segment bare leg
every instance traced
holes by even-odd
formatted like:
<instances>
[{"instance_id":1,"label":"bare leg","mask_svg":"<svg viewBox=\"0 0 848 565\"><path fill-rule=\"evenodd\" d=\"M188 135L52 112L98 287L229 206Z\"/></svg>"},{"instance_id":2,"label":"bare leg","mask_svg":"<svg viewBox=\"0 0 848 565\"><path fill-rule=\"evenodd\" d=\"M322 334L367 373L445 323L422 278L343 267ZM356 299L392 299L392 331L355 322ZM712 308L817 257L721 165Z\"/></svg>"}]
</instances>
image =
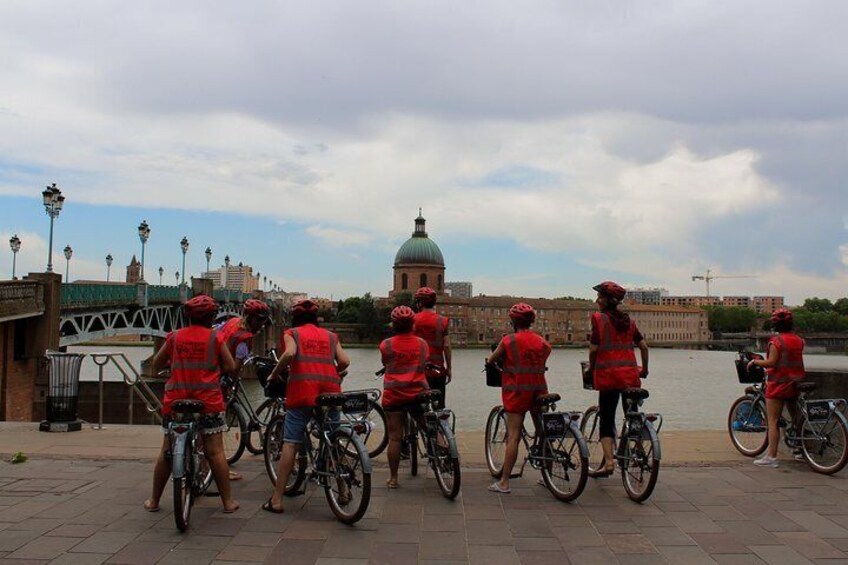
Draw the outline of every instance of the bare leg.
<instances>
[{"instance_id":1,"label":"bare leg","mask_svg":"<svg viewBox=\"0 0 848 565\"><path fill-rule=\"evenodd\" d=\"M221 433L217 433L204 436L204 443L206 455L221 497L225 512L232 512L239 508L239 503L232 498L229 477L229 469L224 452L223 441L223 437Z\"/></svg>"},{"instance_id":2,"label":"bare leg","mask_svg":"<svg viewBox=\"0 0 848 565\"><path fill-rule=\"evenodd\" d=\"M398 475L399 463L401 455L401 446L403 435L406 415L404 411L398 412L386 412L389 440L387 451L387 456L389 464L390 476L387 485L391 488L398 485Z\"/></svg>"},{"instance_id":3,"label":"bare leg","mask_svg":"<svg viewBox=\"0 0 848 565\"><path fill-rule=\"evenodd\" d=\"M507 443L505 452L503 468L499 484L502 490L509 490L509 479L518 456L518 446L520 441L523 422L524 418L524 414L510 413L506 411L507 427Z\"/></svg>"},{"instance_id":4,"label":"bare leg","mask_svg":"<svg viewBox=\"0 0 848 565\"><path fill-rule=\"evenodd\" d=\"M768 453L770 457L777 457L778 448L780 439L779 420L783 410L783 400L779 399L768 399L767 397L766 402L768 425Z\"/></svg>"},{"instance_id":5,"label":"bare leg","mask_svg":"<svg viewBox=\"0 0 848 565\"><path fill-rule=\"evenodd\" d=\"M169 437L165 434L163 438L163 443L156 461L154 469L153 483L151 496L144 502L144 508L150 511L158 510L161 497L171 472L171 462L164 456L170 447Z\"/></svg>"},{"instance_id":6,"label":"bare leg","mask_svg":"<svg viewBox=\"0 0 848 565\"><path fill-rule=\"evenodd\" d=\"M283 508L282 499L289 477L294 466L295 459L300 448L300 443L284 442L278 467L278 476L273 493L271 497L271 505L275 510L279 510Z\"/></svg>"},{"instance_id":7,"label":"bare leg","mask_svg":"<svg viewBox=\"0 0 848 565\"><path fill-rule=\"evenodd\" d=\"M614 437L601 437L601 443L604 455L604 470L611 473L615 468L614 445Z\"/></svg>"}]
</instances>

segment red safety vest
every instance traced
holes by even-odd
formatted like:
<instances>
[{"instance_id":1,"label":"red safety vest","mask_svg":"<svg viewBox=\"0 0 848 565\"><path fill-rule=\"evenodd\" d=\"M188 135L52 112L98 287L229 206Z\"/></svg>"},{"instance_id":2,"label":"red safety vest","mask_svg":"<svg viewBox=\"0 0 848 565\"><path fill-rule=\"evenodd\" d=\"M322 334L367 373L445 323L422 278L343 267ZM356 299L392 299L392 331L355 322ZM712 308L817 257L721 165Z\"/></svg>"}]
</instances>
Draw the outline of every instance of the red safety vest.
<instances>
[{"instance_id":1,"label":"red safety vest","mask_svg":"<svg viewBox=\"0 0 848 565\"><path fill-rule=\"evenodd\" d=\"M505 351L502 378L502 401L507 412L522 413L533 408L535 398L548 392L545 376L546 362L551 351L551 346L541 336L530 330L522 330L506 336L501 341Z\"/></svg>"},{"instance_id":2,"label":"red safety vest","mask_svg":"<svg viewBox=\"0 0 848 565\"><path fill-rule=\"evenodd\" d=\"M341 380L336 369L335 354L338 339L335 334L312 324L306 324L286 331L286 334L292 337L297 347L296 353L289 369L286 394L286 405L291 408L315 406L317 396L322 393L341 393Z\"/></svg>"},{"instance_id":3,"label":"red safety vest","mask_svg":"<svg viewBox=\"0 0 848 565\"><path fill-rule=\"evenodd\" d=\"M425 368L429 353L427 344L424 340L409 333L394 336L383 341L380 345L380 349L384 365L386 369L384 377L384 393L382 397L382 406L395 406L404 404L414 401L416 395L429 388L425 373Z\"/></svg>"},{"instance_id":4,"label":"red safety vest","mask_svg":"<svg viewBox=\"0 0 848 565\"><path fill-rule=\"evenodd\" d=\"M235 356L236 349L241 343L248 342L248 347L250 347L254 334L242 328L241 327L242 318L232 318L225 323L217 332L218 338L221 343L225 343L231 355Z\"/></svg>"},{"instance_id":5,"label":"red safety vest","mask_svg":"<svg viewBox=\"0 0 848 565\"><path fill-rule=\"evenodd\" d=\"M595 390L618 390L631 387L640 387L640 370L635 357L633 341L636 329L635 323L631 320L629 328L623 332L618 332L613 326L607 314L595 311L592 315L592 324L599 329L600 341L596 355L593 376Z\"/></svg>"},{"instance_id":6,"label":"red safety vest","mask_svg":"<svg viewBox=\"0 0 848 565\"><path fill-rule=\"evenodd\" d=\"M449 319L438 314L432 310L423 310L415 315L413 333L424 340L427 344L429 349L429 361L441 368L445 368L446 366L444 355L444 338L448 335Z\"/></svg>"},{"instance_id":7,"label":"red safety vest","mask_svg":"<svg viewBox=\"0 0 848 565\"><path fill-rule=\"evenodd\" d=\"M805 377L803 358L804 340L792 332L778 334L770 339L769 344L778 350L778 359L775 367L767 369L767 383L766 398L772 398L790 399L796 397L795 383Z\"/></svg>"},{"instance_id":8,"label":"red safety vest","mask_svg":"<svg viewBox=\"0 0 848 565\"><path fill-rule=\"evenodd\" d=\"M194 325L169 334L165 346L169 348L171 353L171 375L164 388L163 415L170 414L172 401L186 399L200 400L204 402L204 413L216 413L223 412L225 408L219 382L220 374L220 344L214 330L202 326Z\"/></svg>"}]
</instances>

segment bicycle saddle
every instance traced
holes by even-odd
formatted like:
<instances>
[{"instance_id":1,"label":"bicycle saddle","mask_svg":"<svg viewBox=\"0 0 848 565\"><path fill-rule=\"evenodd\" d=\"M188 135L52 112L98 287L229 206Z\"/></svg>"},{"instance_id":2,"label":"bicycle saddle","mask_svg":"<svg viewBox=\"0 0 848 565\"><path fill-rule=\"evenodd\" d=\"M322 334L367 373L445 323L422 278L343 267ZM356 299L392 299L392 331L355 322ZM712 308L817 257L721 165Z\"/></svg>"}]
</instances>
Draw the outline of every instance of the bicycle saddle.
<instances>
[{"instance_id":1,"label":"bicycle saddle","mask_svg":"<svg viewBox=\"0 0 848 565\"><path fill-rule=\"evenodd\" d=\"M205 407L204 402L197 400L177 400L172 403L172 410L177 413L188 414L201 413Z\"/></svg>"},{"instance_id":2,"label":"bicycle saddle","mask_svg":"<svg viewBox=\"0 0 848 565\"><path fill-rule=\"evenodd\" d=\"M433 389L416 394L416 401L422 403L432 401L441 400L441 391Z\"/></svg>"},{"instance_id":3,"label":"bicycle saddle","mask_svg":"<svg viewBox=\"0 0 848 565\"><path fill-rule=\"evenodd\" d=\"M555 403L561 400L561 396L556 393L549 393L536 397L535 404L541 406L547 406Z\"/></svg>"},{"instance_id":4,"label":"bicycle saddle","mask_svg":"<svg viewBox=\"0 0 848 565\"><path fill-rule=\"evenodd\" d=\"M623 391L624 397L629 400L640 400L649 398L649 393L646 389L638 388L628 388Z\"/></svg>"},{"instance_id":5,"label":"bicycle saddle","mask_svg":"<svg viewBox=\"0 0 848 565\"><path fill-rule=\"evenodd\" d=\"M808 393L816 390L817 386L817 382L810 382L804 381L806 382L801 382L796 384L796 390L800 393Z\"/></svg>"},{"instance_id":6,"label":"bicycle saddle","mask_svg":"<svg viewBox=\"0 0 848 565\"><path fill-rule=\"evenodd\" d=\"M340 393L322 393L317 396L317 406L338 406L342 405L345 401L345 396Z\"/></svg>"}]
</instances>

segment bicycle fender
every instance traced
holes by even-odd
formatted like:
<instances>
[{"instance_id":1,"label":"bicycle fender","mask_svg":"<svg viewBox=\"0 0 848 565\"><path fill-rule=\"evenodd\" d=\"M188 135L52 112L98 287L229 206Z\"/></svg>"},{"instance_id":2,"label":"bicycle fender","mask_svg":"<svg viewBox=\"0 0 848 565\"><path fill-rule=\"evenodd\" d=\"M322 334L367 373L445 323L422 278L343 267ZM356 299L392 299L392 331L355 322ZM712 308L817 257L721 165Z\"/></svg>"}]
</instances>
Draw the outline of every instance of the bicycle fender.
<instances>
[{"instance_id":1,"label":"bicycle fender","mask_svg":"<svg viewBox=\"0 0 848 565\"><path fill-rule=\"evenodd\" d=\"M656 432L652 423L646 420L643 430L648 433L649 437L653 444L655 448L654 453L654 459L660 462L661 458L661 445L659 441L658 436Z\"/></svg>"},{"instance_id":2,"label":"bicycle fender","mask_svg":"<svg viewBox=\"0 0 848 565\"><path fill-rule=\"evenodd\" d=\"M185 433L177 434L176 435L173 441L172 448L172 475L174 479L180 479L184 477L186 472L184 466L185 458L184 458L187 442L187 437Z\"/></svg>"},{"instance_id":3,"label":"bicycle fender","mask_svg":"<svg viewBox=\"0 0 848 565\"><path fill-rule=\"evenodd\" d=\"M451 457L459 458L458 448L456 443L455 438L450 426L444 421L440 421L440 425L442 426L445 436L448 440L450 451Z\"/></svg>"},{"instance_id":4,"label":"bicycle fender","mask_svg":"<svg viewBox=\"0 0 848 565\"><path fill-rule=\"evenodd\" d=\"M578 445L582 456L586 458L590 456L588 447L580 429L576 422L572 421L570 425L571 430L575 437L578 441Z\"/></svg>"},{"instance_id":5,"label":"bicycle fender","mask_svg":"<svg viewBox=\"0 0 848 565\"><path fill-rule=\"evenodd\" d=\"M362 461L363 473L372 473L373 468L370 457L361 440L356 433L349 429L339 428L336 433L342 434L351 439L351 443L356 447Z\"/></svg>"}]
</instances>

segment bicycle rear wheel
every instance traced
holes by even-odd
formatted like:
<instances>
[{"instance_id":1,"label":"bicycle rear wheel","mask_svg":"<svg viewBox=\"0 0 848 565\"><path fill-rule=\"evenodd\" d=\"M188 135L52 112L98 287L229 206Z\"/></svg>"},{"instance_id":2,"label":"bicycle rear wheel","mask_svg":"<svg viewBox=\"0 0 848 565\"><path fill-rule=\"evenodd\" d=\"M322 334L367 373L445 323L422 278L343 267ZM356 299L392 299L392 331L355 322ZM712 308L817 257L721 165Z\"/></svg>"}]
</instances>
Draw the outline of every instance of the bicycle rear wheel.
<instances>
[{"instance_id":1,"label":"bicycle rear wheel","mask_svg":"<svg viewBox=\"0 0 848 565\"><path fill-rule=\"evenodd\" d=\"M818 473L827 474L833 474L841 470L848 462L848 425L844 416L838 412L834 412L825 422L819 423L810 422L806 417L803 419L800 443L805 458L812 469Z\"/></svg>"},{"instance_id":2,"label":"bicycle rear wheel","mask_svg":"<svg viewBox=\"0 0 848 565\"><path fill-rule=\"evenodd\" d=\"M544 483L554 496L561 501L570 502L578 498L585 488L588 475L588 458L584 456L582 450L585 446L582 436L576 435L573 429L568 429L562 438L549 439L545 440L542 446L542 463L541 471Z\"/></svg>"},{"instance_id":3,"label":"bicycle rear wheel","mask_svg":"<svg viewBox=\"0 0 848 565\"><path fill-rule=\"evenodd\" d=\"M245 449L247 440L247 419L241 406L234 402L227 404L225 415L225 422L228 428L223 433L224 452L227 459L227 463L231 465L238 461L242 455Z\"/></svg>"},{"instance_id":4,"label":"bicycle rear wheel","mask_svg":"<svg viewBox=\"0 0 848 565\"><path fill-rule=\"evenodd\" d=\"M487 418L485 434L485 455L488 469L491 475L496 478L500 477L502 472L507 438L507 427L505 413L502 406L494 406L490 412Z\"/></svg>"},{"instance_id":5,"label":"bicycle rear wheel","mask_svg":"<svg viewBox=\"0 0 848 565\"><path fill-rule=\"evenodd\" d=\"M195 474L194 495L195 498L206 495L213 480L212 472L205 451L205 437L201 434L196 437L195 446L196 446L195 455L195 468L200 470ZM219 495L216 491L214 495Z\"/></svg>"},{"instance_id":6,"label":"bicycle rear wheel","mask_svg":"<svg viewBox=\"0 0 848 565\"><path fill-rule=\"evenodd\" d=\"M660 462L655 456L658 450L647 428L643 428L640 435L636 437L626 437L622 457L622 464L621 471L624 488L630 498L636 502L642 502L650 496L655 487L659 472Z\"/></svg>"},{"instance_id":7,"label":"bicycle rear wheel","mask_svg":"<svg viewBox=\"0 0 848 565\"><path fill-rule=\"evenodd\" d=\"M370 460L366 449L357 435L346 429L334 430L330 437L330 444L324 452L326 458L324 469L330 470L333 474L324 478L325 494L330 508L338 520L346 524L352 524L360 520L366 512L370 502L371 482Z\"/></svg>"},{"instance_id":8,"label":"bicycle rear wheel","mask_svg":"<svg viewBox=\"0 0 848 565\"><path fill-rule=\"evenodd\" d=\"M728 430L732 443L737 450L744 455L751 457L757 456L766 449L768 442L766 410L763 401L756 401L747 395L737 399L731 406L728 416Z\"/></svg>"},{"instance_id":9,"label":"bicycle rear wheel","mask_svg":"<svg viewBox=\"0 0 848 565\"><path fill-rule=\"evenodd\" d=\"M461 483L461 471L459 457L451 454L456 451L455 439L449 425L445 422L440 420L435 436L429 438L430 459L437 483L443 495L447 498L452 500L459 494Z\"/></svg>"},{"instance_id":10,"label":"bicycle rear wheel","mask_svg":"<svg viewBox=\"0 0 848 565\"><path fill-rule=\"evenodd\" d=\"M246 447L251 454L258 455L264 453L264 436L266 427L276 410L276 406L275 399L266 398L255 411L254 418L248 424Z\"/></svg>"},{"instance_id":11,"label":"bicycle rear wheel","mask_svg":"<svg viewBox=\"0 0 848 565\"><path fill-rule=\"evenodd\" d=\"M263 448L266 471L273 486L277 484L279 462L282 452L285 415L276 415L271 420L266 428ZM305 447L301 446L288 479L284 493L288 495L296 494L300 489L306 477L306 471L307 463L305 453Z\"/></svg>"},{"instance_id":12,"label":"bicycle rear wheel","mask_svg":"<svg viewBox=\"0 0 848 565\"><path fill-rule=\"evenodd\" d=\"M176 525L179 531L184 532L189 526L191 510L193 502L192 483L194 473L193 454L194 448L192 439L187 437L181 450L176 449L182 453L175 454L181 460L172 462L174 472L173 477L174 515Z\"/></svg>"},{"instance_id":13,"label":"bicycle rear wheel","mask_svg":"<svg viewBox=\"0 0 848 565\"><path fill-rule=\"evenodd\" d=\"M587 461L587 475L594 478L601 475L608 476L604 473L605 465L605 460L602 445L600 441L600 419L598 406L591 406L586 411L582 417L580 427L582 435L587 447L589 454Z\"/></svg>"}]
</instances>

